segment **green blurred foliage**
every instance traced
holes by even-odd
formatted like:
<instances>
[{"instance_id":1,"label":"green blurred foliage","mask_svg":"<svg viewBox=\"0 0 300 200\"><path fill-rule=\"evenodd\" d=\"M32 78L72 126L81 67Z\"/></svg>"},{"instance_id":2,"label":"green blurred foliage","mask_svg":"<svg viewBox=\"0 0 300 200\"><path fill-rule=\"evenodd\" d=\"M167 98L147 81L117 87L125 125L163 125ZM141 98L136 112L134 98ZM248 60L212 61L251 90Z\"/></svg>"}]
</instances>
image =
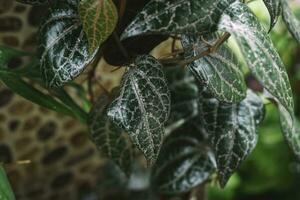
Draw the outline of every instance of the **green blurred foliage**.
<instances>
[{"instance_id":1,"label":"green blurred foliage","mask_svg":"<svg viewBox=\"0 0 300 200\"><path fill-rule=\"evenodd\" d=\"M277 109L270 103L266 108L266 116L264 122L261 124L259 132L260 138L257 147L248 159L244 163L240 170L233 176L224 191L214 184L207 186L207 199L212 200L296 200L300 199L300 163L295 160L283 138L281 133ZM273 41L282 59L288 70L291 82L293 88L296 107L296 114L299 120L300 112L300 47L288 32L283 22L280 19L275 28L270 34ZM269 18L268 13L261 1L255 1L249 5L255 13L260 19L267 29L269 26ZM292 4L295 12L300 21L300 4Z\"/></svg>"}]
</instances>

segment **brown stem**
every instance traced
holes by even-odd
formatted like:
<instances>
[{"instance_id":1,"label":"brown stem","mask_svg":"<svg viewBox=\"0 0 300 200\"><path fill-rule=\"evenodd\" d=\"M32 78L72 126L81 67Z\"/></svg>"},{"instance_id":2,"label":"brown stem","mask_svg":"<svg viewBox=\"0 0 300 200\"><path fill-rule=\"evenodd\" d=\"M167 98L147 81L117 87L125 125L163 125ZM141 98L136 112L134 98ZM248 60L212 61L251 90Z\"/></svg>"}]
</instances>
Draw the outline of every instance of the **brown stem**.
<instances>
[{"instance_id":1,"label":"brown stem","mask_svg":"<svg viewBox=\"0 0 300 200\"><path fill-rule=\"evenodd\" d=\"M120 0L119 16L120 22L121 20L124 15L126 8L127 0Z\"/></svg>"},{"instance_id":2,"label":"brown stem","mask_svg":"<svg viewBox=\"0 0 300 200\"><path fill-rule=\"evenodd\" d=\"M224 33L215 43L215 44L209 47L208 50L204 51L193 57L188 59L184 59L176 57L175 58L159 59L160 62L164 65L170 66L174 65L178 66L184 66L193 62L201 58L217 51L217 50L230 36L230 34L228 33ZM178 55L180 53L184 52L183 50L175 53ZM168 55L172 57L174 53L172 53ZM194 50L194 47L193 48Z\"/></svg>"}]
</instances>

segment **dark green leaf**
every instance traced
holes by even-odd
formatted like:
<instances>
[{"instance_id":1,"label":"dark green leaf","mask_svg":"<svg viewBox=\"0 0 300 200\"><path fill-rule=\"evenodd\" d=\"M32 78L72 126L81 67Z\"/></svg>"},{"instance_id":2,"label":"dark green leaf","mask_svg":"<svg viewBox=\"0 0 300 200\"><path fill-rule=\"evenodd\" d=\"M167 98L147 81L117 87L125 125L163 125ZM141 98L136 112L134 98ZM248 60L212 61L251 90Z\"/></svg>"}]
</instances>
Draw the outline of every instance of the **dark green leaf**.
<instances>
[{"instance_id":1,"label":"dark green leaf","mask_svg":"<svg viewBox=\"0 0 300 200\"><path fill-rule=\"evenodd\" d=\"M246 5L236 2L226 10L224 15L222 17L220 24L220 29L232 33L235 37L249 66L253 73L263 85L267 91L278 104L281 117L281 123L285 137L289 145L300 160L300 152L299 131L297 130L294 114L294 105L291 88L286 70L278 54L269 37L265 32L262 26ZM286 8L282 0L282 6Z\"/></svg>"},{"instance_id":2,"label":"dark green leaf","mask_svg":"<svg viewBox=\"0 0 300 200\"><path fill-rule=\"evenodd\" d=\"M198 114L198 88L195 83L196 82L193 76L189 70L180 66L177 67L165 68L165 72L171 94L171 110L169 119L167 123L168 126L172 126L169 128L175 128L179 125L190 119Z\"/></svg>"},{"instance_id":3,"label":"dark green leaf","mask_svg":"<svg viewBox=\"0 0 300 200\"><path fill-rule=\"evenodd\" d=\"M40 46L39 50L40 54L41 70L45 84L50 87L59 87L72 80L82 72L86 65L90 63L93 57L88 53L88 41L83 29L75 6L70 3L57 3L46 18L43 24L40 28Z\"/></svg>"},{"instance_id":4,"label":"dark green leaf","mask_svg":"<svg viewBox=\"0 0 300 200\"><path fill-rule=\"evenodd\" d=\"M129 134L135 144L144 154L150 165L155 162L162 143L164 132L164 125L168 119L170 108L170 95L161 65L156 59L151 56L138 56L134 63L129 66L130 68L124 75L122 81L122 85L119 96L113 101L108 110L108 115L110 119Z\"/></svg>"},{"instance_id":5,"label":"dark green leaf","mask_svg":"<svg viewBox=\"0 0 300 200\"><path fill-rule=\"evenodd\" d=\"M189 191L194 187L202 183L207 180L215 169L216 168L215 161L213 154L209 147L204 143L204 139L201 133L201 127L199 127L198 119L194 118L168 137L164 143L161 152L153 170L152 181L153 186L161 193L168 194L185 192Z\"/></svg>"},{"instance_id":6,"label":"dark green leaf","mask_svg":"<svg viewBox=\"0 0 300 200\"><path fill-rule=\"evenodd\" d=\"M256 145L257 139L256 127L263 117L263 104L259 97L256 96L253 92L249 91L247 93L247 97L240 104L233 104L223 103L212 97L204 89L201 94L199 101L200 101L200 110L199 114L203 128L208 135L216 157L217 164L220 184L224 187L230 176L239 166L244 159L249 155Z\"/></svg>"},{"instance_id":7,"label":"dark green leaf","mask_svg":"<svg viewBox=\"0 0 300 200\"><path fill-rule=\"evenodd\" d=\"M67 107L57 101L50 96L44 94L27 83L20 78L19 74L17 74L9 70L3 69L0 68L0 79L6 86L19 95L30 101L39 105L55 111L64 114L74 117L75 117L72 110L71 110Z\"/></svg>"},{"instance_id":8,"label":"dark green leaf","mask_svg":"<svg viewBox=\"0 0 300 200\"><path fill-rule=\"evenodd\" d=\"M276 24L281 13L281 9L280 2L279 0L263 0L269 12L270 16L270 27L269 31L273 30L272 29L275 25Z\"/></svg>"},{"instance_id":9,"label":"dark green leaf","mask_svg":"<svg viewBox=\"0 0 300 200\"><path fill-rule=\"evenodd\" d=\"M1 45L0 46L0 68L5 67L12 58L24 56L28 56L29 54L25 52L20 51L13 49L12 48Z\"/></svg>"},{"instance_id":10,"label":"dark green leaf","mask_svg":"<svg viewBox=\"0 0 300 200\"><path fill-rule=\"evenodd\" d=\"M227 45L223 44L217 51L206 56L190 64L189 67L193 73L200 83L206 85L209 90L218 100L226 102L239 102L245 98L246 94L246 85L244 79L242 70L240 65L236 58L232 52ZM208 49L206 42L213 44L217 41L217 37L206 36L202 39L198 36L182 36L182 42L184 49L190 49L190 51L186 50L187 52L187 56L193 57L198 55ZM203 39L206 41L204 43Z\"/></svg>"},{"instance_id":11,"label":"dark green leaf","mask_svg":"<svg viewBox=\"0 0 300 200\"><path fill-rule=\"evenodd\" d=\"M79 12L81 20L82 21L84 30L87 35L89 44L89 52L92 53L109 37L114 30L118 21L118 12L116 7L112 0L81 0L79 7Z\"/></svg>"},{"instance_id":12,"label":"dark green leaf","mask_svg":"<svg viewBox=\"0 0 300 200\"><path fill-rule=\"evenodd\" d=\"M17 0L18 2L32 5L39 5L47 3L52 1L54 0Z\"/></svg>"},{"instance_id":13,"label":"dark green leaf","mask_svg":"<svg viewBox=\"0 0 300 200\"><path fill-rule=\"evenodd\" d=\"M92 140L95 144L103 157L110 159L116 163L126 174L130 174L133 162L134 155L134 151L131 142L128 137L129 136L107 118L106 114L106 110L107 106L110 102L110 98L105 95L101 95L95 104L92 108L89 118L89 123L88 121L90 131L90 135Z\"/></svg>"},{"instance_id":14,"label":"dark green leaf","mask_svg":"<svg viewBox=\"0 0 300 200\"><path fill-rule=\"evenodd\" d=\"M15 200L15 198L12 190L6 175L5 171L1 165L0 168L0 199L3 200Z\"/></svg>"},{"instance_id":15,"label":"dark green leaf","mask_svg":"<svg viewBox=\"0 0 300 200\"><path fill-rule=\"evenodd\" d=\"M299 21L293 13L291 9L287 0L280 0L282 9L282 13L283 19L287 26L290 32L296 40L300 43L300 23Z\"/></svg>"},{"instance_id":16,"label":"dark green leaf","mask_svg":"<svg viewBox=\"0 0 300 200\"><path fill-rule=\"evenodd\" d=\"M231 3L236 0L220 0L216 1L200 0L151 0L144 8L136 17L131 24L127 27L122 36L123 39L139 35L150 34L195 34L206 33L210 32L215 29L218 21L224 9Z\"/></svg>"}]
</instances>

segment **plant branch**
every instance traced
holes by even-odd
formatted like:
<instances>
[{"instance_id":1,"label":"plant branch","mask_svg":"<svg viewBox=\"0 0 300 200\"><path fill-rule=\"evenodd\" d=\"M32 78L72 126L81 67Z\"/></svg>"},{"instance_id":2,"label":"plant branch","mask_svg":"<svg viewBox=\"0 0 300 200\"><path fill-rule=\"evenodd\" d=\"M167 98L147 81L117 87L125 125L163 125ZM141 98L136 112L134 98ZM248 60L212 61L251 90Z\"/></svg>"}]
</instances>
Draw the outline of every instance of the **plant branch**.
<instances>
[{"instance_id":1,"label":"plant branch","mask_svg":"<svg viewBox=\"0 0 300 200\"><path fill-rule=\"evenodd\" d=\"M195 56L188 59L185 59L181 57L169 58L165 59L167 58L159 59L159 60L163 65L170 66L184 66L193 62L203 57L207 56L212 53L216 52L221 45L230 37L230 35L229 33L225 33L212 45L206 44L209 46L207 50L200 52L196 52L199 54ZM174 56L174 54L178 55L185 52L182 50L177 52L172 52L172 53L165 56L163 57L169 57Z\"/></svg>"}]
</instances>

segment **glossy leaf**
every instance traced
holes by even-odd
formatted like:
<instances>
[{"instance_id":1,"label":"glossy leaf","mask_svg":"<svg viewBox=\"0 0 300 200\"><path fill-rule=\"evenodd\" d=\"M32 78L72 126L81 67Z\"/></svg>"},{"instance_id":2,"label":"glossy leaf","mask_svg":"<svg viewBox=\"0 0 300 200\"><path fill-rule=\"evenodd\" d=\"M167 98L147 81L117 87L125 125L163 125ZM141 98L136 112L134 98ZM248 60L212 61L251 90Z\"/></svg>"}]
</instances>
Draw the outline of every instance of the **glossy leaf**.
<instances>
[{"instance_id":1,"label":"glossy leaf","mask_svg":"<svg viewBox=\"0 0 300 200\"><path fill-rule=\"evenodd\" d=\"M211 54L200 59L195 61L188 66L200 83L206 85L209 90L218 100L226 102L239 102L245 98L246 94L246 86L242 71L241 66L233 53L224 43L217 51ZM208 49L207 42L212 44L216 42L218 38L211 36L206 36L203 38L206 42L205 42L198 36L182 36L182 43L187 52L187 57L192 57L196 56L200 54L204 51Z\"/></svg>"},{"instance_id":2,"label":"glossy leaf","mask_svg":"<svg viewBox=\"0 0 300 200\"><path fill-rule=\"evenodd\" d=\"M276 24L281 13L281 8L280 1L278 0L263 0L265 5L267 8L269 12L270 16L270 28L269 30L270 32L275 25Z\"/></svg>"},{"instance_id":3,"label":"glossy leaf","mask_svg":"<svg viewBox=\"0 0 300 200\"><path fill-rule=\"evenodd\" d=\"M152 177L152 184L160 193L169 194L186 192L191 190L191 189L207 180L215 169L216 168L215 161L213 154L209 147L204 143L204 139L201 133L201 128L197 122L198 118L194 118L189 122L168 137L164 143L156 165L154 167Z\"/></svg>"},{"instance_id":4,"label":"glossy leaf","mask_svg":"<svg viewBox=\"0 0 300 200\"><path fill-rule=\"evenodd\" d=\"M123 39L130 37L141 35L150 34L196 34L207 33L211 32L216 29L217 23L223 10L227 8L229 4L236 0L220 0L216 1L198 0L151 0L144 8L136 17L131 24L127 27L122 36Z\"/></svg>"},{"instance_id":5,"label":"glossy leaf","mask_svg":"<svg viewBox=\"0 0 300 200\"><path fill-rule=\"evenodd\" d=\"M112 0L82 0L79 5L79 12L81 20L82 21L84 30L87 35L89 44L89 52L92 53L109 37L114 30L118 21L118 14L117 9L115 5Z\"/></svg>"},{"instance_id":6,"label":"glossy leaf","mask_svg":"<svg viewBox=\"0 0 300 200\"><path fill-rule=\"evenodd\" d=\"M287 0L278 0L281 2L282 12L282 17L288 28L290 32L296 40L300 43L300 23L299 21L293 13L293 12Z\"/></svg>"},{"instance_id":7,"label":"glossy leaf","mask_svg":"<svg viewBox=\"0 0 300 200\"><path fill-rule=\"evenodd\" d=\"M220 186L224 187L231 175L239 166L244 159L249 155L256 145L257 139L256 127L263 117L263 104L259 97L256 96L253 92L249 91L247 93L247 97L240 104L229 104L220 102L209 94L204 88L199 99L200 103L200 110L199 115L201 119L202 127L209 137L209 139L215 153L218 170Z\"/></svg>"},{"instance_id":8,"label":"glossy leaf","mask_svg":"<svg viewBox=\"0 0 300 200\"><path fill-rule=\"evenodd\" d=\"M103 158L107 158L115 162L126 174L130 174L134 156L134 151L132 147L131 141L129 139L127 134L125 133L118 127L107 118L106 113L106 108L110 101L109 97L105 95L102 95L93 106L89 116L89 123L88 121L90 132L90 136L92 140L95 144L103 157Z\"/></svg>"},{"instance_id":9,"label":"glossy leaf","mask_svg":"<svg viewBox=\"0 0 300 200\"><path fill-rule=\"evenodd\" d=\"M46 85L50 87L60 87L77 77L84 69L86 65L90 63L93 57L88 51L88 43L87 38L84 32L75 6L70 3L57 3L48 15L40 28L40 43L39 54L43 79Z\"/></svg>"},{"instance_id":10,"label":"glossy leaf","mask_svg":"<svg viewBox=\"0 0 300 200\"><path fill-rule=\"evenodd\" d=\"M181 124L190 119L194 117L198 114L198 88L195 83L196 82L193 76L189 70L180 66L177 67L167 68L164 69L168 83L168 86L170 90L171 96L171 110L169 119L167 123L168 126L172 126L176 124ZM169 127L172 128L174 127Z\"/></svg>"},{"instance_id":11,"label":"glossy leaf","mask_svg":"<svg viewBox=\"0 0 300 200\"><path fill-rule=\"evenodd\" d=\"M150 165L155 162L162 143L164 132L164 125L168 119L170 108L170 95L161 65L156 59L151 56L145 56L147 55L137 57L134 63L130 65L130 69L125 73L122 80L120 93L118 97L113 101L108 110L108 117L120 127L128 133L137 147L143 152Z\"/></svg>"},{"instance_id":12,"label":"glossy leaf","mask_svg":"<svg viewBox=\"0 0 300 200\"><path fill-rule=\"evenodd\" d=\"M3 200L15 200L15 196L14 196L13 192L6 175L5 171L1 165L0 167L0 199Z\"/></svg>"},{"instance_id":13,"label":"glossy leaf","mask_svg":"<svg viewBox=\"0 0 300 200\"><path fill-rule=\"evenodd\" d=\"M283 105L286 110L292 115L294 107L294 105L291 88L286 70L271 40L258 20L246 5L240 2L235 2L226 10L220 21L219 28L224 31L230 32L235 37L238 44L250 69L255 76L270 94L276 98L279 103Z\"/></svg>"}]
</instances>

